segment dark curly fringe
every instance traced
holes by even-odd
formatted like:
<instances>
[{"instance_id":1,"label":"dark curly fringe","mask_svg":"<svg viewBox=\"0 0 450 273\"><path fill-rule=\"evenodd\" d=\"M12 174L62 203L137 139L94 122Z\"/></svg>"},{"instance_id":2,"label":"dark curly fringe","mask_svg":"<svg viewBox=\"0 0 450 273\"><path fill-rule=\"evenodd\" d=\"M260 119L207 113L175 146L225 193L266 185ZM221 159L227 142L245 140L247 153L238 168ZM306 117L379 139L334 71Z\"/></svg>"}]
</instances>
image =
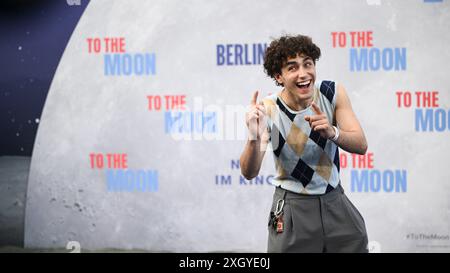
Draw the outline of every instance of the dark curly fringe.
<instances>
[{"instance_id":1,"label":"dark curly fringe","mask_svg":"<svg viewBox=\"0 0 450 273\"><path fill-rule=\"evenodd\" d=\"M281 69L286 62L287 62L288 58L295 58L299 53L299 55L303 54L313 59L314 63L320 58L321 54L320 48L313 43L311 38L307 36L301 35L294 36L286 35L272 41L269 46L266 50L264 58L264 67L265 73L269 76L274 79L277 74L281 74ZM276 80L275 81L277 85L281 85Z\"/></svg>"}]
</instances>

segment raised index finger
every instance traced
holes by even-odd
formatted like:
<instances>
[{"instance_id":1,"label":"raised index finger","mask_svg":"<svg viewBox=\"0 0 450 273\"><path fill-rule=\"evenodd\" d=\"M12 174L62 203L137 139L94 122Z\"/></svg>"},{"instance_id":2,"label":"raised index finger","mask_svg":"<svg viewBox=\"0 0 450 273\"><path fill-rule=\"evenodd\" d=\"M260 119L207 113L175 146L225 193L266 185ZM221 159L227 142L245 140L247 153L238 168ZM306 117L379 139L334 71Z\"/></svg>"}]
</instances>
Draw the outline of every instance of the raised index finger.
<instances>
[{"instance_id":1,"label":"raised index finger","mask_svg":"<svg viewBox=\"0 0 450 273\"><path fill-rule=\"evenodd\" d=\"M313 109L316 114L321 115L322 113L322 112L318 106L313 102L312 101L312 105L311 103Z\"/></svg>"},{"instance_id":2,"label":"raised index finger","mask_svg":"<svg viewBox=\"0 0 450 273\"><path fill-rule=\"evenodd\" d=\"M256 103L258 95L258 91L255 91L255 92L252 97L251 104L252 105L256 105Z\"/></svg>"}]
</instances>

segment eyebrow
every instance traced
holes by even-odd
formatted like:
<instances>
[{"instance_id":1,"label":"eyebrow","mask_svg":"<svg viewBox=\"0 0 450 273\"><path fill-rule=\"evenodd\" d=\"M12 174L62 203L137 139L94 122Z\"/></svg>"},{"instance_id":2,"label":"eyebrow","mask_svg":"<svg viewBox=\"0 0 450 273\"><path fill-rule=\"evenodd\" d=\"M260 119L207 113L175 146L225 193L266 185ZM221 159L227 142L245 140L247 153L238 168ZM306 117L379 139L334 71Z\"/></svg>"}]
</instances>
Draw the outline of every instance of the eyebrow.
<instances>
[{"instance_id":1,"label":"eyebrow","mask_svg":"<svg viewBox=\"0 0 450 273\"><path fill-rule=\"evenodd\" d=\"M295 61L290 61L286 63L286 66L291 65L297 64L297 62ZM313 61L312 60L312 59L311 57L307 57L303 59L303 63L309 60Z\"/></svg>"}]
</instances>

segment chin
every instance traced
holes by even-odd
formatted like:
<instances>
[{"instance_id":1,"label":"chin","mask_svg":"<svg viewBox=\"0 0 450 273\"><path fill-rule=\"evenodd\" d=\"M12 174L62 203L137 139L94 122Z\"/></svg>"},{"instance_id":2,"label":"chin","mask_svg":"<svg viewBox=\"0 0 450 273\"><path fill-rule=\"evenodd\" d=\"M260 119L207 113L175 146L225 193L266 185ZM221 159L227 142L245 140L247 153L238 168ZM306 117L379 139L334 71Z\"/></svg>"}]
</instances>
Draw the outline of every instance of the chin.
<instances>
[{"instance_id":1,"label":"chin","mask_svg":"<svg viewBox=\"0 0 450 273\"><path fill-rule=\"evenodd\" d=\"M309 87L308 90L302 90L297 88L296 90L296 94L302 99L308 99L312 97L313 95L313 88Z\"/></svg>"}]
</instances>

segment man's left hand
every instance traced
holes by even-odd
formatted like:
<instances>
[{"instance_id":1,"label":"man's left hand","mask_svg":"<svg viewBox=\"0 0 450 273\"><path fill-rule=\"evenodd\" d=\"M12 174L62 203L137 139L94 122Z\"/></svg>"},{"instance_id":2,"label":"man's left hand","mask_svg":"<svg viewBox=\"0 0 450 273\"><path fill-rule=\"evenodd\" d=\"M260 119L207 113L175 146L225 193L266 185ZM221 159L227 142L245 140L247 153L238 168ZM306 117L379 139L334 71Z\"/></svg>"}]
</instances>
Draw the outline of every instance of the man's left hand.
<instances>
[{"instance_id":1,"label":"man's left hand","mask_svg":"<svg viewBox=\"0 0 450 273\"><path fill-rule=\"evenodd\" d=\"M311 129L319 133L322 138L326 138L327 139L331 138L335 136L335 130L330 124L327 117L313 101L312 103L312 108L315 114L310 116L305 116L305 120L309 122Z\"/></svg>"}]
</instances>

